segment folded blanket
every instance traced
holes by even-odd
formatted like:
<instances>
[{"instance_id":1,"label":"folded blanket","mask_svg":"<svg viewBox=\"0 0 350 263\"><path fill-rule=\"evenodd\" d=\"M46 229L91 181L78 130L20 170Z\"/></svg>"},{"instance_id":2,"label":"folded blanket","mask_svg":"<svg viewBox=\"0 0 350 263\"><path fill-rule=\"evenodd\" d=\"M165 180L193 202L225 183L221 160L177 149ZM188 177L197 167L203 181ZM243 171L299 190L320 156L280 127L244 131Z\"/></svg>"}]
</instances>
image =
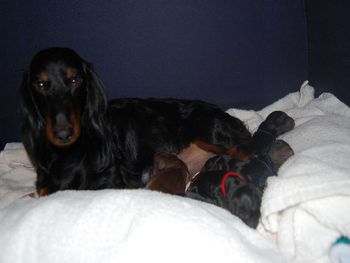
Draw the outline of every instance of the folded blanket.
<instances>
[{"instance_id":1,"label":"folded blanket","mask_svg":"<svg viewBox=\"0 0 350 263\"><path fill-rule=\"evenodd\" d=\"M228 112L246 121L252 130L256 129L261 121L271 112L275 110L283 110L296 120L296 128L281 137L291 145L296 153L279 169L279 176L269 178L267 188L264 194L261 210L262 216L259 231L275 239L281 251L293 262L329 262L328 253L333 242L341 235L350 237L350 108L341 102L331 94L325 93L314 99L314 89L304 82L300 92L292 93L271 105L258 112L230 109Z\"/></svg>"}]
</instances>

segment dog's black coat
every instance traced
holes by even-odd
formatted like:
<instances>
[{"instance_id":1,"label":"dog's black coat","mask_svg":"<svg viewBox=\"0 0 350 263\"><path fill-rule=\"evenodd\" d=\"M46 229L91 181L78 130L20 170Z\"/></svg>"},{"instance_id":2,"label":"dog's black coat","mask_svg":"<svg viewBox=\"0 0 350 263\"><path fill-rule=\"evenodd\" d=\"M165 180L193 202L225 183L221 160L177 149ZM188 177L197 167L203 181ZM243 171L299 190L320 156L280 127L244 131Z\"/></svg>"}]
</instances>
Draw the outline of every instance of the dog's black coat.
<instances>
[{"instance_id":1,"label":"dog's black coat","mask_svg":"<svg viewBox=\"0 0 350 263\"><path fill-rule=\"evenodd\" d=\"M248 225L255 228L259 222L260 214L260 206L263 191L266 185L266 181L269 176L276 176L279 168L294 153L289 144L282 140L276 140L277 136L286 132L294 128L294 120L282 111L277 111L270 114L265 121L261 123L258 130L253 136L253 145L257 151L254 158L247 160L238 160L228 155L218 155L208 160L200 173L195 178L185 194L186 196L214 204L226 209L243 220ZM235 174L225 177L228 173L233 173ZM233 175L238 174L238 176Z\"/></svg>"},{"instance_id":2,"label":"dog's black coat","mask_svg":"<svg viewBox=\"0 0 350 263\"><path fill-rule=\"evenodd\" d=\"M248 146L251 141L251 135L242 122L238 119L230 116L214 105L199 101L172 99L117 99L107 102L102 83L93 70L91 66L72 50L65 48L50 48L41 51L33 58L28 71L24 75L20 96L20 111L22 118L22 140L26 150L36 169L37 175L37 188L39 192L44 189L49 193L65 189L133 188L143 186L141 174L152 166L154 154L160 151L179 153L191 143L198 141L205 144L214 145L217 153L224 153L232 148L249 152Z\"/></svg>"}]
</instances>

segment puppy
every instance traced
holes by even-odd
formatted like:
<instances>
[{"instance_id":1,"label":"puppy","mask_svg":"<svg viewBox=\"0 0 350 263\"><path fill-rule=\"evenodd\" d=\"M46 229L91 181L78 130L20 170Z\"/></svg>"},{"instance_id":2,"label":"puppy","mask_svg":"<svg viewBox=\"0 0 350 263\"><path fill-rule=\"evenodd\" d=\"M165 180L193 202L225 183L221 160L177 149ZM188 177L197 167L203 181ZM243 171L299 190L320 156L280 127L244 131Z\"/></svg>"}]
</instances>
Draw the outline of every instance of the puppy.
<instances>
[{"instance_id":1,"label":"puppy","mask_svg":"<svg viewBox=\"0 0 350 263\"><path fill-rule=\"evenodd\" d=\"M204 171L198 174L185 193L185 196L194 199L213 204L226 209L238 217L250 227L255 228L259 222L260 214L260 208L262 193L259 189L249 182L242 176L238 173L232 172L227 172L216 170L211 171Z\"/></svg>"},{"instance_id":2,"label":"puppy","mask_svg":"<svg viewBox=\"0 0 350 263\"><path fill-rule=\"evenodd\" d=\"M256 153L259 154L267 151L268 148L277 137L293 129L295 125L294 120L283 111L274 111L268 115L266 119L260 124L257 130L253 135L252 145Z\"/></svg>"},{"instance_id":3,"label":"puppy","mask_svg":"<svg viewBox=\"0 0 350 263\"><path fill-rule=\"evenodd\" d=\"M150 173L150 179L145 188L148 189L173 194L182 194L186 191L186 186L190 180L190 174L185 163L176 156L176 155L164 152L159 153L155 154L154 161L154 165L152 170Z\"/></svg>"},{"instance_id":4,"label":"puppy","mask_svg":"<svg viewBox=\"0 0 350 263\"><path fill-rule=\"evenodd\" d=\"M241 161L233 158L228 155L222 155L216 156L208 160L200 173L195 178L185 194L188 197L214 204L226 209L240 218L249 226L255 228L259 221L261 200L263 192L266 186L266 181L269 176L276 176L279 168L289 157L293 155L293 151L289 144L281 140L275 140L269 148L267 154L259 157L257 156L250 160Z\"/></svg>"},{"instance_id":5,"label":"puppy","mask_svg":"<svg viewBox=\"0 0 350 263\"><path fill-rule=\"evenodd\" d=\"M186 164L175 155L163 152L164 153L157 153L154 158L154 166L149 175L149 181L145 188L151 190L188 197L216 205L225 208L243 220L248 225L256 228L260 215L259 209L261 201L261 191L252 184L248 183L243 177L238 174L232 173L228 173L223 176L221 171L211 171L201 174L195 182L191 185L187 192L186 189L191 177Z\"/></svg>"},{"instance_id":6,"label":"puppy","mask_svg":"<svg viewBox=\"0 0 350 263\"><path fill-rule=\"evenodd\" d=\"M248 160L239 160L228 155L218 155L208 160L205 164L202 170L195 178L185 194L186 196L214 204L226 209L243 220L249 226L255 228L259 221L261 200L263 192L266 186L266 181L269 176L276 176L279 168L286 160L294 154L292 149L289 144L282 140L276 140L276 137L294 128L294 120L285 113L280 111L276 111L271 113L260 125L257 131L253 136L253 147L255 150L255 156Z\"/></svg>"}]
</instances>

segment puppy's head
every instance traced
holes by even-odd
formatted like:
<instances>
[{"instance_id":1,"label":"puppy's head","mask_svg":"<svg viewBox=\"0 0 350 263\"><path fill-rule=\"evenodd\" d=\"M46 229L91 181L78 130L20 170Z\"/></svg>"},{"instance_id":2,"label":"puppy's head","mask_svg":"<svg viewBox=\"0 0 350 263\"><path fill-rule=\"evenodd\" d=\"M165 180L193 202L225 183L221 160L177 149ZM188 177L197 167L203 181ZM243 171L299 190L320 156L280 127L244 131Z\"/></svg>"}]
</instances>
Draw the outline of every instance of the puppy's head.
<instances>
[{"instance_id":1,"label":"puppy's head","mask_svg":"<svg viewBox=\"0 0 350 263\"><path fill-rule=\"evenodd\" d=\"M206 176L208 182L213 182L210 178L219 176L220 180L213 185L209 184L197 184L197 188L203 188L195 191L202 194L203 198L208 198L208 195L214 203L228 210L239 218L250 227L255 228L258 224L260 216L260 209L262 193L256 186L246 180L241 174L234 172L213 171L203 174L199 174L199 176Z\"/></svg>"},{"instance_id":2,"label":"puppy's head","mask_svg":"<svg viewBox=\"0 0 350 263\"><path fill-rule=\"evenodd\" d=\"M237 189L232 193L228 202L228 210L233 214L240 218L244 223L253 228L256 228L259 222L260 216L260 210L262 195L261 191L257 188L251 184L245 184Z\"/></svg>"},{"instance_id":3,"label":"puppy's head","mask_svg":"<svg viewBox=\"0 0 350 263\"><path fill-rule=\"evenodd\" d=\"M234 172L228 172L217 170L213 170L199 173L194 180L186 193L186 196L211 203L215 204L230 211L230 212L238 217L249 226L255 228L259 222L262 193L259 189L245 179L241 174Z\"/></svg>"}]
</instances>

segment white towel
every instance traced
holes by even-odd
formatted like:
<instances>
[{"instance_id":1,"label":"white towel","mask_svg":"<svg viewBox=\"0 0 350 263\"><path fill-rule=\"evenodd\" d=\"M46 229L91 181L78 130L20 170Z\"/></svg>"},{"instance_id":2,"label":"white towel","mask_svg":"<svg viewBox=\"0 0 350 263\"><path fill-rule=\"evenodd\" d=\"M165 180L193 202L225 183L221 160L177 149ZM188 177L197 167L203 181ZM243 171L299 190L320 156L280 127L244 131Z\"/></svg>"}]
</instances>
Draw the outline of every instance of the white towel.
<instances>
[{"instance_id":1,"label":"white towel","mask_svg":"<svg viewBox=\"0 0 350 263\"><path fill-rule=\"evenodd\" d=\"M213 205L182 197L168 195L148 190L106 190L102 191L72 191L60 192L44 198L28 200L19 202L0 211L0 262L53 263L80 263L121 262L125 263L144 262L162 263L167 262L223 262L280 263L285 261L275 245L227 211Z\"/></svg>"},{"instance_id":2,"label":"white towel","mask_svg":"<svg viewBox=\"0 0 350 263\"><path fill-rule=\"evenodd\" d=\"M258 112L248 112L250 117L246 120L252 131L256 129L262 120L271 112L275 110L283 110L296 120L296 128L280 137L287 141L296 153L280 168L278 176L269 178L267 188L264 194L261 210L262 216L259 230L274 239L282 252L293 262L329 262L328 253L333 242L341 235L350 236L350 108L341 102L333 94L325 93L314 99L314 89L305 82L299 92L292 93ZM229 113L244 119L248 115L240 110L230 109Z\"/></svg>"}]
</instances>

